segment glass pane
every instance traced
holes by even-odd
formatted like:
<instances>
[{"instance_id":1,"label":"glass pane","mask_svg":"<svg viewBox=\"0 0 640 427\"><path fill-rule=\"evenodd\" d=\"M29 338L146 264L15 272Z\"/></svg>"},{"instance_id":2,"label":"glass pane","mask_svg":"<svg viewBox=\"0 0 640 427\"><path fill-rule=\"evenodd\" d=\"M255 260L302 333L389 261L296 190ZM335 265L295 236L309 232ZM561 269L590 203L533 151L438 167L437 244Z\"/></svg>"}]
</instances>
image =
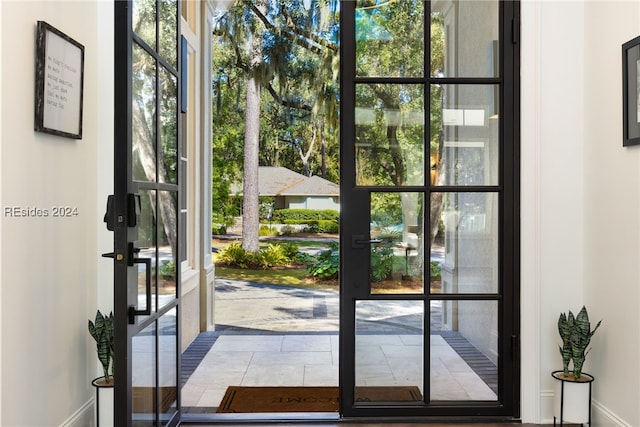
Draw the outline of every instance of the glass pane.
<instances>
[{"instance_id":1,"label":"glass pane","mask_svg":"<svg viewBox=\"0 0 640 427\"><path fill-rule=\"evenodd\" d=\"M407 404L408 402L423 403L423 396L424 312L423 301L401 301L361 300L356 302L355 371L355 402L364 404L385 402L390 404L397 403Z\"/></svg>"},{"instance_id":2,"label":"glass pane","mask_svg":"<svg viewBox=\"0 0 640 427\"><path fill-rule=\"evenodd\" d=\"M156 325L153 323L132 338L132 414L133 426L137 427L150 426L155 426L156 400L156 389L157 385L156 368Z\"/></svg>"},{"instance_id":3,"label":"glass pane","mask_svg":"<svg viewBox=\"0 0 640 427\"><path fill-rule=\"evenodd\" d=\"M177 100L177 78L166 69L160 66L159 80L160 78L160 104L159 108L160 122L159 136L162 149L160 154L158 180L163 183L177 183L177 176L178 154L177 150L178 132L177 119L178 115Z\"/></svg>"},{"instance_id":4,"label":"glass pane","mask_svg":"<svg viewBox=\"0 0 640 427\"><path fill-rule=\"evenodd\" d=\"M165 0L160 2L159 3L159 52L162 57L167 60L169 64L175 68L177 68L177 48L178 44L177 37L177 31L178 25L177 21L178 17L177 0Z\"/></svg>"},{"instance_id":5,"label":"glass pane","mask_svg":"<svg viewBox=\"0 0 640 427\"><path fill-rule=\"evenodd\" d=\"M356 109L355 113L356 133L356 184L363 186L394 186L423 185L425 180L424 163L424 89L423 85L369 84L356 85Z\"/></svg>"},{"instance_id":6,"label":"glass pane","mask_svg":"<svg viewBox=\"0 0 640 427\"><path fill-rule=\"evenodd\" d=\"M430 399L434 401L464 400L497 401L498 385L498 374L497 370L498 358L498 303L494 301L440 301L431 301L430 383Z\"/></svg>"},{"instance_id":7,"label":"glass pane","mask_svg":"<svg viewBox=\"0 0 640 427\"><path fill-rule=\"evenodd\" d=\"M132 0L132 30L147 43L152 49L156 50L156 0Z\"/></svg>"},{"instance_id":8,"label":"glass pane","mask_svg":"<svg viewBox=\"0 0 640 427\"><path fill-rule=\"evenodd\" d=\"M160 415L161 425L165 425L177 411L177 390L178 380L176 355L178 351L176 309L172 309L159 319L159 334L158 341L159 349L158 353L159 391Z\"/></svg>"},{"instance_id":9,"label":"glass pane","mask_svg":"<svg viewBox=\"0 0 640 427\"><path fill-rule=\"evenodd\" d=\"M381 241L371 245L370 289L372 294L399 293L413 294L418 293L423 293L424 285L423 265L424 253L423 231L422 220L424 212L423 193L371 193L371 214L370 239Z\"/></svg>"},{"instance_id":10,"label":"glass pane","mask_svg":"<svg viewBox=\"0 0 640 427\"><path fill-rule=\"evenodd\" d=\"M178 219L176 193L167 191L159 191L158 209L159 245L159 269L158 292L158 307L160 308L172 301L177 296L176 281L177 231L177 217Z\"/></svg>"},{"instance_id":11,"label":"glass pane","mask_svg":"<svg viewBox=\"0 0 640 427\"><path fill-rule=\"evenodd\" d=\"M152 293L157 285L156 264L156 243L157 239L156 212L156 191L140 191L141 212L138 224L138 238L135 243L135 247L140 249L139 253L135 256L140 259L146 259L150 260L148 264L142 263L136 263L138 273L137 288L137 310L145 310L147 306L146 291L146 281L150 280ZM146 316L136 316L136 322L140 322L146 319ZM152 298L152 309L155 304ZM147 271L148 266L152 271Z\"/></svg>"},{"instance_id":12,"label":"glass pane","mask_svg":"<svg viewBox=\"0 0 640 427\"><path fill-rule=\"evenodd\" d=\"M441 286L432 285L437 292L448 293L497 293L499 276L498 263L498 193L433 193L431 197L431 218L439 218L438 227L442 237L442 246L434 243L431 254L431 260L437 262L440 275ZM432 273L432 281L438 281L437 275Z\"/></svg>"},{"instance_id":13,"label":"glass pane","mask_svg":"<svg viewBox=\"0 0 640 427\"><path fill-rule=\"evenodd\" d=\"M498 47L499 29L499 0L445 0L433 2L433 9L431 13L431 75L435 77L495 77L499 75L499 51Z\"/></svg>"},{"instance_id":14,"label":"glass pane","mask_svg":"<svg viewBox=\"0 0 640 427\"><path fill-rule=\"evenodd\" d=\"M498 85L431 85L431 141L430 145L431 175L432 183L438 185L499 185L499 148Z\"/></svg>"},{"instance_id":15,"label":"glass pane","mask_svg":"<svg viewBox=\"0 0 640 427\"><path fill-rule=\"evenodd\" d=\"M356 5L355 17L356 57L356 76L385 76L392 77L407 76L418 77L423 75L424 63L424 10L422 0L385 1L379 4L374 0L357 0Z\"/></svg>"},{"instance_id":16,"label":"glass pane","mask_svg":"<svg viewBox=\"0 0 640 427\"><path fill-rule=\"evenodd\" d=\"M155 102L156 94L156 61L139 46L134 43L133 52L132 77L133 81L132 120L132 175L134 180L156 182L156 167L155 128L156 106Z\"/></svg>"}]
</instances>

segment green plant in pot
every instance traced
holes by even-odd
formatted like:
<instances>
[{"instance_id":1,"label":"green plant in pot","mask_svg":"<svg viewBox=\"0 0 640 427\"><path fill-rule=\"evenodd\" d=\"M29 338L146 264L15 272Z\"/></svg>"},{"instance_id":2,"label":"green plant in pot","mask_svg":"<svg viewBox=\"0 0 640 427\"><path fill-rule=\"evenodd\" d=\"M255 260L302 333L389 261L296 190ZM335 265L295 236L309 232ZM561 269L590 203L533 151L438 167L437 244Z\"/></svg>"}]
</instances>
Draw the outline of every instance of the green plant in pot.
<instances>
[{"instance_id":1,"label":"green plant in pot","mask_svg":"<svg viewBox=\"0 0 640 427\"><path fill-rule=\"evenodd\" d=\"M113 384L113 364L114 344L113 340L114 330L113 313L110 313L109 316L105 316L98 310L94 321L88 320L88 328L89 332L94 339L96 343L97 356L103 368L104 375L101 379L104 385L109 385Z\"/></svg>"},{"instance_id":2,"label":"green plant in pot","mask_svg":"<svg viewBox=\"0 0 640 427\"><path fill-rule=\"evenodd\" d=\"M570 378L573 374L573 378L577 380L582 376L582 370L590 341L592 337L601 324L602 320L598 322L592 331L586 307L585 309L584 305L576 317L570 310L568 314L561 313L558 322L558 330L563 342L562 346L559 347L563 362L563 371L565 378ZM569 365L572 361L573 372L570 374Z\"/></svg>"}]
</instances>

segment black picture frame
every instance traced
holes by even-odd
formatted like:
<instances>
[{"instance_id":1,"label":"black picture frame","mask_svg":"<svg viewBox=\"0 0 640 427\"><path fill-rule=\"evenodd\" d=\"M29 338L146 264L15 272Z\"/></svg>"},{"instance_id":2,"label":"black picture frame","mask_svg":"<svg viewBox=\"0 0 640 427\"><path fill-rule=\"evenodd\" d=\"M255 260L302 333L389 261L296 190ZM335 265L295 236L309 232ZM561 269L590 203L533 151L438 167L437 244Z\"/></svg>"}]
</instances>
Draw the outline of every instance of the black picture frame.
<instances>
[{"instance_id":1,"label":"black picture frame","mask_svg":"<svg viewBox=\"0 0 640 427\"><path fill-rule=\"evenodd\" d=\"M83 104L84 68L84 46L44 21L37 21L36 42L35 105L35 130L41 132L74 139L82 139Z\"/></svg>"},{"instance_id":2,"label":"black picture frame","mask_svg":"<svg viewBox=\"0 0 640 427\"><path fill-rule=\"evenodd\" d=\"M627 42L622 45L623 94L623 146L627 146L640 145L640 36Z\"/></svg>"}]
</instances>

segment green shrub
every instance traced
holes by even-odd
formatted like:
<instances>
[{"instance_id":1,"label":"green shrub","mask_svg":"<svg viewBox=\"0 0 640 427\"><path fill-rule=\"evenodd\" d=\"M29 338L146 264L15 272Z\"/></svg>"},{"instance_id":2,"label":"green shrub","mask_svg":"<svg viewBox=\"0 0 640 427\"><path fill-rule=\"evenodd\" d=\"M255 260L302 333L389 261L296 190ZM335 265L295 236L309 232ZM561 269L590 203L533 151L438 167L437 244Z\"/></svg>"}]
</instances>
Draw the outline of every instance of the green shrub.
<instances>
[{"instance_id":1,"label":"green shrub","mask_svg":"<svg viewBox=\"0 0 640 427\"><path fill-rule=\"evenodd\" d=\"M371 267L370 278L372 282L378 282L386 279L391 275L393 268L393 251L389 244L384 246L371 248Z\"/></svg>"},{"instance_id":2,"label":"green shrub","mask_svg":"<svg viewBox=\"0 0 640 427\"><path fill-rule=\"evenodd\" d=\"M293 260L298 254L299 249L297 244L289 242L281 242L277 244L280 246L283 251L285 255L289 260Z\"/></svg>"},{"instance_id":3,"label":"green shrub","mask_svg":"<svg viewBox=\"0 0 640 427\"><path fill-rule=\"evenodd\" d=\"M219 252L216 257L216 261L222 264L243 268L248 268L252 263L252 253L246 251L239 242L233 242Z\"/></svg>"},{"instance_id":4,"label":"green shrub","mask_svg":"<svg viewBox=\"0 0 640 427\"><path fill-rule=\"evenodd\" d=\"M171 260L162 260L161 262L160 269L160 273L161 277L166 278L175 278L175 263Z\"/></svg>"},{"instance_id":5,"label":"green shrub","mask_svg":"<svg viewBox=\"0 0 640 427\"><path fill-rule=\"evenodd\" d=\"M316 257L316 261L307 266L307 271L310 276L325 280L335 279L338 277L339 267L339 263L338 244L333 241L330 245L330 249L322 252Z\"/></svg>"},{"instance_id":6,"label":"green shrub","mask_svg":"<svg viewBox=\"0 0 640 427\"><path fill-rule=\"evenodd\" d=\"M292 263L293 262L297 264L309 264L313 259L313 257L307 253L302 252L298 252L292 259Z\"/></svg>"},{"instance_id":7,"label":"green shrub","mask_svg":"<svg viewBox=\"0 0 640 427\"><path fill-rule=\"evenodd\" d=\"M440 279L441 277L441 273L442 267L439 261L430 261L430 275L432 279Z\"/></svg>"},{"instance_id":8,"label":"green shrub","mask_svg":"<svg viewBox=\"0 0 640 427\"><path fill-rule=\"evenodd\" d=\"M216 260L217 263L227 265L233 267L245 269L249 268L254 269L267 269L280 266L284 266L293 261L286 253L291 249L285 249L279 244L270 244L256 253L246 251L239 242L234 242L220 251L217 255Z\"/></svg>"},{"instance_id":9,"label":"green shrub","mask_svg":"<svg viewBox=\"0 0 640 427\"><path fill-rule=\"evenodd\" d=\"M334 220L301 220L287 219L283 224L292 225L298 225L296 224L304 225L304 231L310 233L338 233L339 229L338 221Z\"/></svg>"},{"instance_id":10,"label":"green shrub","mask_svg":"<svg viewBox=\"0 0 640 427\"><path fill-rule=\"evenodd\" d=\"M269 244L266 249L261 249L255 256L255 261L260 268L267 269L279 266L287 265L291 260L285 255L285 250L278 244Z\"/></svg>"},{"instance_id":11,"label":"green shrub","mask_svg":"<svg viewBox=\"0 0 640 427\"><path fill-rule=\"evenodd\" d=\"M339 217L339 212L331 209L320 210L306 209L278 209L273 212L273 223L290 224L301 224L301 221L322 220L331 220L338 221Z\"/></svg>"},{"instance_id":12,"label":"green shrub","mask_svg":"<svg viewBox=\"0 0 640 427\"><path fill-rule=\"evenodd\" d=\"M227 227L223 224L212 224L212 235L222 235L226 234L227 230Z\"/></svg>"},{"instance_id":13,"label":"green shrub","mask_svg":"<svg viewBox=\"0 0 640 427\"><path fill-rule=\"evenodd\" d=\"M276 229L266 225L261 225L259 229L259 236L272 236L277 235L277 231Z\"/></svg>"},{"instance_id":14,"label":"green shrub","mask_svg":"<svg viewBox=\"0 0 640 427\"><path fill-rule=\"evenodd\" d=\"M292 226L288 225L284 225L280 230L280 233L283 235L287 236L292 234L295 230Z\"/></svg>"}]
</instances>

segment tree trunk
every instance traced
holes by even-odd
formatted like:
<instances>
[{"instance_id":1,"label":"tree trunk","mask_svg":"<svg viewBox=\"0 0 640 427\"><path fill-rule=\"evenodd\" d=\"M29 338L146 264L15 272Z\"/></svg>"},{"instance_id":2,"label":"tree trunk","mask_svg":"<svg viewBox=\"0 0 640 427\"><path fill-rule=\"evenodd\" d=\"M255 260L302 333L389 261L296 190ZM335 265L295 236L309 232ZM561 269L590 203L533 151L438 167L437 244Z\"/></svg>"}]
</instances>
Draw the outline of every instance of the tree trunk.
<instances>
[{"instance_id":1,"label":"tree trunk","mask_svg":"<svg viewBox=\"0 0 640 427\"><path fill-rule=\"evenodd\" d=\"M243 213L242 246L246 251L259 252L259 188L258 177L259 155L260 119L261 93L260 72L263 60L262 45L263 39L261 31L257 31L251 40L249 56L250 60L250 70L247 83L246 98L245 123L244 154L243 185ZM259 1L257 7L263 14L266 9L266 5Z\"/></svg>"},{"instance_id":2,"label":"tree trunk","mask_svg":"<svg viewBox=\"0 0 640 427\"><path fill-rule=\"evenodd\" d=\"M244 151L243 196L243 214L242 245L245 250L253 252L259 252L259 192L258 171L260 119L260 86L255 77L253 75L248 81L247 85Z\"/></svg>"},{"instance_id":3,"label":"tree trunk","mask_svg":"<svg viewBox=\"0 0 640 427\"><path fill-rule=\"evenodd\" d=\"M142 107L139 102L133 102L133 116L134 128L136 132L134 136L134 143L138 156L146 177L148 181L153 182L156 180L156 150L154 146L153 132L151 126L147 121ZM170 246L173 259L177 262L177 231L178 227L177 208L177 201L169 191L159 191L157 198L153 192L149 192L150 203L153 209L154 218L157 210L161 220L155 217L157 225L162 223L168 242ZM168 175L165 167L162 162L158 162L158 176L159 182L169 182ZM156 209L156 202L159 202L158 209Z\"/></svg>"}]
</instances>

